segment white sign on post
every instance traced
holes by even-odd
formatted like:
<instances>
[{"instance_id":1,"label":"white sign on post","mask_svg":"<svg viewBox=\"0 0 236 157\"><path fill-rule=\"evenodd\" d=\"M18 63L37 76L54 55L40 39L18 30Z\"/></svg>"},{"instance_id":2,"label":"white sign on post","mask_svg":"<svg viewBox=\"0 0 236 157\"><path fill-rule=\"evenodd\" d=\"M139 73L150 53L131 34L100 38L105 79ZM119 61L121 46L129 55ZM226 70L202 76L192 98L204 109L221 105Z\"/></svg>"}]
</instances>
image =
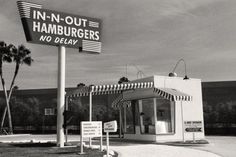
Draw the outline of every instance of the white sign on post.
<instances>
[{"instance_id":1,"label":"white sign on post","mask_svg":"<svg viewBox=\"0 0 236 157\"><path fill-rule=\"evenodd\" d=\"M106 157L109 157L109 132L116 132L117 130L117 121L112 121L104 123L104 132L106 132L106 136L107 146L107 153Z\"/></svg>"},{"instance_id":2,"label":"white sign on post","mask_svg":"<svg viewBox=\"0 0 236 157\"><path fill-rule=\"evenodd\" d=\"M101 137L102 135L102 122L100 121L85 121L81 122L81 130L82 128L81 133L82 133L81 136L86 137Z\"/></svg>"},{"instance_id":3,"label":"white sign on post","mask_svg":"<svg viewBox=\"0 0 236 157\"><path fill-rule=\"evenodd\" d=\"M203 127L202 122L203 121L184 121L185 128L185 132L202 132Z\"/></svg>"},{"instance_id":4,"label":"white sign on post","mask_svg":"<svg viewBox=\"0 0 236 157\"><path fill-rule=\"evenodd\" d=\"M104 123L104 132L116 132L117 130L117 121L112 121Z\"/></svg>"},{"instance_id":5,"label":"white sign on post","mask_svg":"<svg viewBox=\"0 0 236 157\"><path fill-rule=\"evenodd\" d=\"M193 137L193 142L197 142L195 140L195 133L198 132L202 132L203 126L202 121L184 121L185 128L185 132L190 133L192 133Z\"/></svg>"},{"instance_id":6,"label":"white sign on post","mask_svg":"<svg viewBox=\"0 0 236 157\"><path fill-rule=\"evenodd\" d=\"M81 134L80 141L81 150L80 154L84 154L83 149L83 138L86 137L101 137L100 146L101 151L102 149L102 122L100 121L83 121L81 122L80 133Z\"/></svg>"}]
</instances>

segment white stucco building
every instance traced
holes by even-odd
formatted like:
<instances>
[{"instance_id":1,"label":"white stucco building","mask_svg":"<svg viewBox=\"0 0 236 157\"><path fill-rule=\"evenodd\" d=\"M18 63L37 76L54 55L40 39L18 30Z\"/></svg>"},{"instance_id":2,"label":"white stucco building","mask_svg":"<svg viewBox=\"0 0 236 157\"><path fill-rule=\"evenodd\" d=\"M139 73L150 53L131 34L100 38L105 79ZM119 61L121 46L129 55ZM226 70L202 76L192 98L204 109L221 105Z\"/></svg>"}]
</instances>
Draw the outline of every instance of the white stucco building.
<instances>
[{"instance_id":1,"label":"white stucco building","mask_svg":"<svg viewBox=\"0 0 236 157\"><path fill-rule=\"evenodd\" d=\"M141 82L153 82L153 88L142 88L133 90L123 91L123 100L132 101L131 106L129 107L124 106L124 134L124 138L131 139L135 139L153 141L161 142L162 141L172 141L193 140L193 135L195 139L204 139L203 110L202 100L201 81L200 79L192 79L183 80L183 78L175 77L155 76L145 78L133 81L132 82L140 83ZM192 131L188 132L185 130L187 126L185 123L189 123L190 122L199 123L190 127L202 128L194 130L194 135Z\"/></svg>"}]
</instances>

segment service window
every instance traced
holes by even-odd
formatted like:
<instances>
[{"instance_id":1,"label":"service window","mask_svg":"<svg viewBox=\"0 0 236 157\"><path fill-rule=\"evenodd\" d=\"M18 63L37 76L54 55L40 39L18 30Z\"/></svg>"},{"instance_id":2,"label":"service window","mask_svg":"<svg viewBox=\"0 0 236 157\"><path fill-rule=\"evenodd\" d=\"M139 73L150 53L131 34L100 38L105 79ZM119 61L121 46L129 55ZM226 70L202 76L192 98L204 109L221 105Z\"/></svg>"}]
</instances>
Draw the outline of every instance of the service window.
<instances>
[{"instance_id":1,"label":"service window","mask_svg":"<svg viewBox=\"0 0 236 157\"><path fill-rule=\"evenodd\" d=\"M154 107L153 98L149 98L151 99L142 99L142 100L139 104L140 121L141 133L144 134L155 134L155 124L154 111Z\"/></svg>"},{"instance_id":2,"label":"service window","mask_svg":"<svg viewBox=\"0 0 236 157\"><path fill-rule=\"evenodd\" d=\"M163 134L174 133L175 131L175 103L166 99L156 99L156 110L157 116L156 129L156 133L159 134Z\"/></svg>"}]
</instances>

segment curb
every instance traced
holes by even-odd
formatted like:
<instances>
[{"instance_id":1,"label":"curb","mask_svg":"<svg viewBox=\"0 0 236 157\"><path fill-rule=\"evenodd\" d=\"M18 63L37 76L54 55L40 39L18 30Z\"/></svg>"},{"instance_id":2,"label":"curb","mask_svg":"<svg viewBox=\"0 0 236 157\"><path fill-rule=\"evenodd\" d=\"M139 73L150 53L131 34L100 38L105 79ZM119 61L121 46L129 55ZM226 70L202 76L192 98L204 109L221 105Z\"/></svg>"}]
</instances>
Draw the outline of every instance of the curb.
<instances>
[{"instance_id":1,"label":"curb","mask_svg":"<svg viewBox=\"0 0 236 157\"><path fill-rule=\"evenodd\" d=\"M14 134L10 135L0 135L0 139L2 137L11 137L24 136L30 136L32 134Z\"/></svg>"}]
</instances>

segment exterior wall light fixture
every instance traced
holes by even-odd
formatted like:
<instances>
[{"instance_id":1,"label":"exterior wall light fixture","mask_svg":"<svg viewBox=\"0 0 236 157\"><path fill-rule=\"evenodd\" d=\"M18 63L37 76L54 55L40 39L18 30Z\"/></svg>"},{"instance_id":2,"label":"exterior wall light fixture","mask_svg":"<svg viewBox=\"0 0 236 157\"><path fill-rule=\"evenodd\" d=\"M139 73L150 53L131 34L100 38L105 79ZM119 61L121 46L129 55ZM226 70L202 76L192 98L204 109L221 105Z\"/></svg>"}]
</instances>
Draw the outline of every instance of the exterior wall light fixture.
<instances>
[{"instance_id":1,"label":"exterior wall light fixture","mask_svg":"<svg viewBox=\"0 0 236 157\"><path fill-rule=\"evenodd\" d=\"M186 63L184 59L180 59L180 61L179 59L175 66L171 73L170 72L168 76L171 77L177 77L177 73L175 71L178 65L181 61L184 63L185 73L185 77L182 79L187 80L190 78L187 76Z\"/></svg>"}]
</instances>

